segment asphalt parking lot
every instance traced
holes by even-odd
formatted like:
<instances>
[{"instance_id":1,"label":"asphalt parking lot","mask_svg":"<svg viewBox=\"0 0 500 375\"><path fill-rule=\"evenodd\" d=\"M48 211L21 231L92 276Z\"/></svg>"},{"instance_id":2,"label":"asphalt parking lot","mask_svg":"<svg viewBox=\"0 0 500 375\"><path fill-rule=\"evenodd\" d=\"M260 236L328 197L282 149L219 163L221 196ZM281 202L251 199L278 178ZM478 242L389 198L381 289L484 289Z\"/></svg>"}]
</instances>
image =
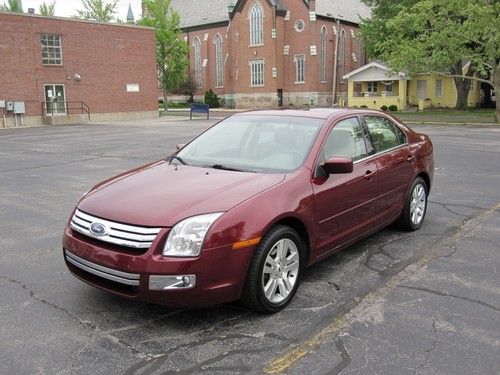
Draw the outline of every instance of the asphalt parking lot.
<instances>
[{"instance_id":1,"label":"asphalt parking lot","mask_svg":"<svg viewBox=\"0 0 500 375\"><path fill-rule=\"evenodd\" d=\"M83 192L99 181L123 171L163 157L214 122L160 119L135 122L15 129L0 129L0 215L2 231L0 244L0 374L232 374L237 373L334 374L498 374L500 369L500 144L500 127L420 126L413 127L430 135L435 145L436 171L426 221L420 231L408 234L388 228L308 269L294 300L283 312L270 316L255 315L233 304L201 309L174 309L124 300L88 286L69 274L64 264L61 247L62 232L71 210Z\"/></svg>"}]
</instances>

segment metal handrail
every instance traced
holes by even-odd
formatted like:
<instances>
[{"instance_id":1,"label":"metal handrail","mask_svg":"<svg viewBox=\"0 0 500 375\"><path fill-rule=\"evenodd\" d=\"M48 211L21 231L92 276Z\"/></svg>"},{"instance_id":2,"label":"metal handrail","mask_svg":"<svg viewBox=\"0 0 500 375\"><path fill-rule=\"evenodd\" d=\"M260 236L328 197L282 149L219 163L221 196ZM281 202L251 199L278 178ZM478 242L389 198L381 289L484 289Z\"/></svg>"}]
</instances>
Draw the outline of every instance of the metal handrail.
<instances>
[{"instance_id":1,"label":"metal handrail","mask_svg":"<svg viewBox=\"0 0 500 375\"><path fill-rule=\"evenodd\" d=\"M70 116L70 111L77 110L82 114L86 113L90 122L90 108L87 104L82 101L74 101L72 102L67 101L63 102L42 102L42 111L43 115L53 115L58 113L57 111L59 107L63 103L66 114Z\"/></svg>"}]
</instances>

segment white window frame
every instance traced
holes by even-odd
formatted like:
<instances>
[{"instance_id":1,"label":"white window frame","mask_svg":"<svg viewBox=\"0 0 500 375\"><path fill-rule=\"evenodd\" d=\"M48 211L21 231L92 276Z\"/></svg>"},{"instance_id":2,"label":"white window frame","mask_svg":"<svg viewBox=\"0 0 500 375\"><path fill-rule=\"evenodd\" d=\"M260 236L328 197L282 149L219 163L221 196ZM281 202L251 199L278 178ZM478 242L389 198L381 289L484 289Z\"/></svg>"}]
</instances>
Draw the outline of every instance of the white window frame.
<instances>
[{"instance_id":1,"label":"white window frame","mask_svg":"<svg viewBox=\"0 0 500 375\"><path fill-rule=\"evenodd\" d=\"M41 48L42 54L42 65L55 65L59 66L63 65L62 45L61 34L56 34L42 33L40 37Z\"/></svg>"},{"instance_id":2,"label":"white window frame","mask_svg":"<svg viewBox=\"0 0 500 375\"><path fill-rule=\"evenodd\" d=\"M194 56L194 62L195 80L196 88L202 88L203 83L202 80L202 69L201 48L201 41L199 37L195 37L193 42Z\"/></svg>"},{"instance_id":3,"label":"white window frame","mask_svg":"<svg viewBox=\"0 0 500 375\"><path fill-rule=\"evenodd\" d=\"M443 80L439 79L437 80L436 81L436 87L435 91L436 97L440 98L441 97L443 96ZM439 86L438 84L439 82Z\"/></svg>"},{"instance_id":4,"label":"white window frame","mask_svg":"<svg viewBox=\"0 0 500 375\"><path fill-rule=\"evenodd\" d=\"M264 11L262 6L259 2L255 2L250 9L249 15L250 37L250 46L259 46L264 44L264 36L263 27Z\"/></svg>"},{"instance_id":5,"label":"white window frame","mask_svg":"<svg viewBox=\"0 0 500 375\"><path fill-rule=\"evenodd\" d=\"M222 38L220 34L217 34L214 39L215 49L215 58L216 62L215 67L215 74L216 88L222 88L224 85L224 64L223 59L222 42Z\"/></svg>"},{"instance_id":6,"label":"white window frame","mask_svg":"<svg viewBox=\"0 0 500 375\"><path fill-rule=\"evenodd\" d=\"M294 56L295 68L295 84L301 84L305 83L305 54L299 54L301 55L296 55Z\"/></svg>"},{"instance_id":7,"label":"white window frame","mask_svg":"<svg viewBox=\"0 0 500 375\"><path fill-rule=\"evenodd\" d=\"M320 49L320 77L321 83L327 83L327 52L328 36L328 32L326 26L322 25L324 26L321 28L320 37L320 44L321 42Z\"/></svg>"},{"instance_id":8,"label":"white window frame","mask_svg":"<svg viewBox=\"0 0 500 375\"><path fill-rule=\"evenodd\" d=\"M253 87L263 87L265 83L264 79L265 65L265 61L262 59L258 59L254 60L250 60L249 64L250 70L250 86Z\"/></svg>"},{"instance_id":9,"label":"white window frame","mask_svg":"<svg viewBox=\"0 0 500 375\"><path fill-rule=\"evenodd\" d=\"M367 84L367 92L372 93L372 94L377 93L378 87L378 82L376 81L368 81Z\"/></svg>"}]
</instances>

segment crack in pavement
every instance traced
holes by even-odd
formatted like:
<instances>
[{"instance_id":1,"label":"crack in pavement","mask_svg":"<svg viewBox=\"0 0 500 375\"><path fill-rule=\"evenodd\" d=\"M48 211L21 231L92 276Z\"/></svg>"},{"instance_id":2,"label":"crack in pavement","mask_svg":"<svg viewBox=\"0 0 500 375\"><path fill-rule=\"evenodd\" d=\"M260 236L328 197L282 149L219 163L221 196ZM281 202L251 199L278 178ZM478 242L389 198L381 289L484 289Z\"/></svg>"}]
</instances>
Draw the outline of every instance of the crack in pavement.
<instances>
[{"instance_id":1,"label":"crack in pavement","mask_svg":"<svg viewBox=\"0 0 500 375\"><path fill-rule=\"evenodd\" d=\"M418 371L424 368L428 365L431 356L431 352L435 351L437 347L438 338L436 324L436 319L434 318L433 320L432 327L434 338L432 347L426 350L426 357L424 361L418 368L414 370L414 375L416 375Z\"/></svg>"},{"instance_id":2,"label":"crack in pavement","mask_svg":"<svg viewBox=\"0 0 500 375\"><path fill-rule=\"evenodd\" d=\"M401 236L396 236L390 240L383 243L378 246L374 251L370 251L365 259L362 263L362 265L371 270L377 273L378 275L383 276L393 265L393 264L398 262L399 258L395 257L391 254L386 251L385 247L402 240L407 240L407 237L400 235ZM370 263L374 256L378 255L378 254L382 255L390 259L390 263L384 268L380 269L373 266Z\"/></svg>"},{"instance_id":3,"label":"crack in pavement","mask_svg":"<svg viewBox=\"0 0 500 375\"><path fill-rule=\"evenodd\" d=\"M429 202L437 205L445 209L452 214L459 216L465 217L469 216L469 215L461 213L457 211L452 209L448 206L453 205L451 204L441 202L433 201L429 201ZM453 206L458 207L463 207L476 210L481 210L481 209L474 207L467 206L463 205L454 204Z\"/></svg>"},{"instance_id":4,"label":"crack in pavement","mask_svg":"<svg viewBox=\"0 0 500 375\"><path fill-rule=\"evenodd\" d=\"M221 366L207 367L212 364L215 364L221 360L225 359L232 356L240 354L257 354L262 352L262 351L271 349L274 347L271 346L258 349L234 349L223 353L219 355L209 359L201 362L191 367L184 370L176 371L178 370L170 370L160 373L163 375L180 374L187 375L192 374L198 372L206 372L212 374L216 371L228 371L234 373L251 372L252 368L248 366Z\"/></svg>"},{"instance_id":5,"label":"crack in pavement","mask_svg":"<svg viewBox=\"0 0 500 375\"><path fill-rule=\"evenodd\" d=\"M409 280L414 275L425 267L431 262L444 254L449 253L449 249L456 247L460 241L478 229L484 221L492 217L500 208L500 203L496 203L487 210L472 215L463 221L450 232L444 233L444 237L437 241L423 254L410 259L404 264L400 264L382 277L374 284L372 289L361 295L359 299L348 306L343 314L332 317L327 317L318 323L319 328L312 332L302 335L302 339L298 338L291 344L282 348L279 354L270 360L261 370L264 374L282 374L311 353L319 346L342 329L344 329L367 310L404 282ZM496 307L489 305L496 310Z\"/></svg>"},{"instance_id":6,"label":"crack in pavement","mask_svg":"<svg viewBox=\"0 0 500 375\"><path fill-rule=\"evenodd\" d=\"M341 357L341 361L335 366L335 368L328 372L326 373L329 375L337 375L351 364L351 358L349 354L341 337L338 337L336 341L335 340L335 345L340 354Z\"/></svg>"},{"instance_id":7,"label":"crack in pavement","mask_svg":"<svg viewBox=\"0 0 500 375\"><path fill-rule=\"evenodd\" d=\"M440 296L449 297L450 297L463 300L477 304L492 309L496 311L500 311L500 308L482 301L480 300L473 299L466 297L453 294L447 292L443 292L430 289L422 287L410 286L404 285L400 285L397 287L405 289L421 291L429 293Z\"/></svg>"},{"instance_id":8,"label":"crack in pavement","mask_svg":"<svg viewBox=\"0 0 500 375\"><path fill-rule=\"evenodd\" d=\"M166 363L171 356L177 352L183 350L190 350L212 342L229 340L241 338L249 339L248 335L233 333L232 334L224 335L208 338L202 338L196 341L181 344L174 347L166 352L143 359L130 367L123 373L127 375L139 374L144 375L150 375L161 369L164 363ZM223 353L199 363L196 365L183 370L178 369L165 372L162 374L189 374L198 371L210 371L210 369L205 370L203 367L217 362L232 355L241 354L246 354L259 353L274 348L274 345L257 349L236 349Z\"/></svg>"},{"instance_id":9,"label":"crack in pavement","mask_svg":"<svg viewBox=\"0 0 500 375\"><path fill-rule=\"evenodd\" d=\"M19 286L28 293L31 298L43 304L51 307L63 313L85 328L89 328L94 334L132 352L136 357L141 358L148 357L149 355L144 353L136 348L132 345L122 340L103 331L93 323L88 321L83 320L79 317L65 308L57 305L57 304L50 302L36 295L34 291L20 281L3 276L0 276L0 279Z\"/></svg>"},{"instance_id":10,"label":"crack in pavement","mask_svg":"<svg viewBox=\"0 0 500 375\"><path fill-rule=\"evenodd\" d=\"M205 334L216 330L219 326L224 325L224 329L228 329L227 323L231 322L236 321L252 313L246 310L242 310L246 313L243 313L234 317L227 318L220 321L216 323L209 328L200 330L193 332L188 335L182 335L183 339L187 336L191 337L196 335ZM156 342L161 340L172 339L180 338L182 336L175 336L170 335L166 336L159 336L152 338L140 341L141 344L152 342ZM225 306L228 307L230 306Z\"/></svg>"}]
</instances>

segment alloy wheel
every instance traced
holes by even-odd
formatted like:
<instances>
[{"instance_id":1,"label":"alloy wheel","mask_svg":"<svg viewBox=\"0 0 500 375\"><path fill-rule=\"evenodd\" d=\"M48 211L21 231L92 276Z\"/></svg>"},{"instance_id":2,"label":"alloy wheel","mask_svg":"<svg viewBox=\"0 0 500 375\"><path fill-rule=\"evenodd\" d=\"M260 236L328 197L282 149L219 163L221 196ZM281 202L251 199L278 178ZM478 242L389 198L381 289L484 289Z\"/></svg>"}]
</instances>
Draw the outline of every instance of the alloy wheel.
<instances>
[{"instance_id":1,"label":"alloy wheel","mask_svg":"<svg viewBox=\"0 0 500 375\"><path fill-rule=\"evenodd\" d=\"M410 216L411 222L415 225L419 225L423 218L425 213L426 205L426 194L425 187L421 184L416 184L412 192L412 196L410 204Z\"/></svg>"},{"instance_id":2,"label":"alloy wheel","mask_svg":"<svg viewBox=\"0 0 500 375\"><path fill-rule=\"evenodd\" d=\"M265 297L270 303L277 304L283 302L293 290L296 283L299 271L300 259L298 248L292 240L287 238L282 238L273 245L266 258L262 273L262 286Z\"/></svg>"}]
</instances>

